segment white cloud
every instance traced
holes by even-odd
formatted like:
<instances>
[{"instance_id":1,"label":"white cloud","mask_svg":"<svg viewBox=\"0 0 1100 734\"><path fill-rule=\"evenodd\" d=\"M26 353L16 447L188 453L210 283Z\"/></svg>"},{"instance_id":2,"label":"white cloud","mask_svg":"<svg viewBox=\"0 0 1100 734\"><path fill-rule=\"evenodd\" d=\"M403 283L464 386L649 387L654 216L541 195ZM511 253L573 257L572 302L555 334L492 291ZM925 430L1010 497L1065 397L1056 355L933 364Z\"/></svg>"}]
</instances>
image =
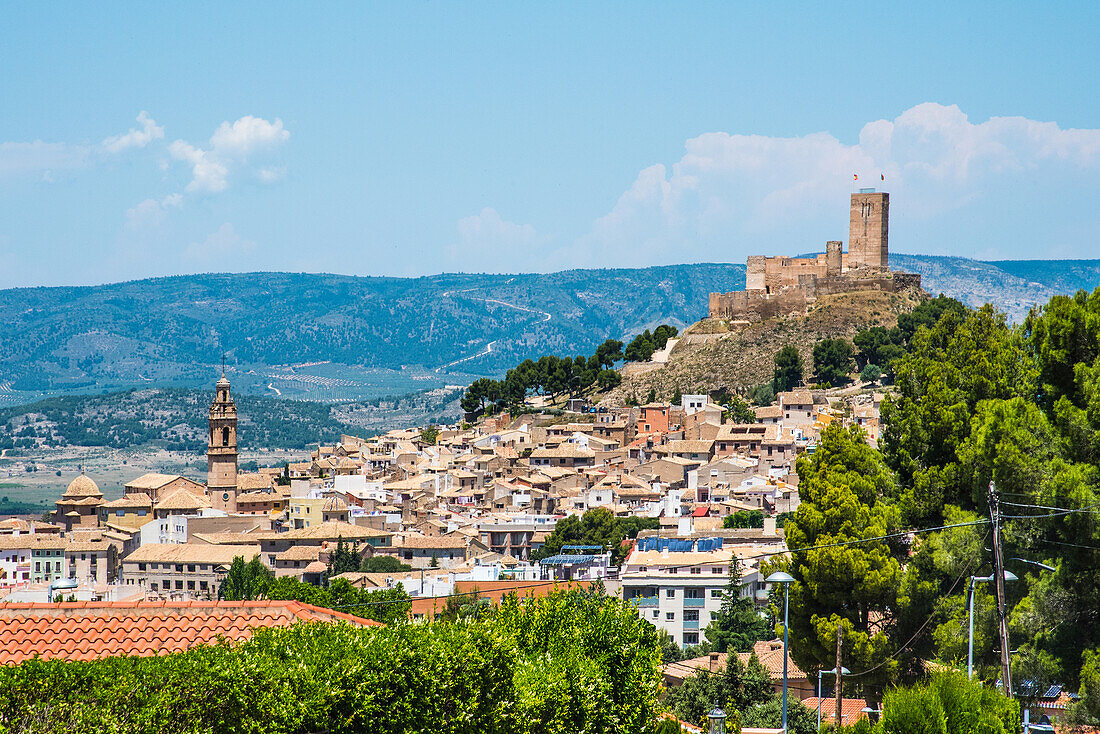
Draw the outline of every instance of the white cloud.
<instances>
[{"instance_id":1,"label":"white cloud","mask_svg":"<svg viewBox=\"0 0 1100 734\"><path fill-rule=\"evenodd\" d=\"M762 253L777 232L797 239L806 223L818 222L842 203L854 186L853 173L873 187L884 173L885 186L913 217L931 217L955 210L982 194L983 186L992 186L1008 177L1036 177L1056 183L1059 173L1095 169L1100 163L1100 130L1061 129L1057 124L1018 117L997 117L973 124L958 107L927 103L910 108L894 119L869 122L860 131L858 144L847 145L827 132L787 138L713 132L687 140L685 155L669 168L660 164L645 168L609 212L594 223L589 232L557 256L562 260L579 263L683 261L695 257L711 257L741 239L754 251ZM844 235L839 232L820 232L820 240ZM807 247L820 244L816 238Z\"/></svg>"},{"instance_id":2,"label":"white cloud","mask_svg":"<svg viewBox=\"0 0 1100 734\"><path fill-rule=\"evenodd\" d=\"M180 208L182 204L182 194L171 194L159 200L150 198L141 202L134 207L126 211L126 229L135 230L159 225L164 221L168 208Z\"/></svg>"},{"instance_id":3,"label":"white cloud","mask_svg":"<svg viewBox=\"0 0 1100 734\"><path fill-rule=\"evenodd\" d=\"M131 128L127 133L106 138L101 145L109 153L116 154L131 148L143 148L153 141L164 137L164 128L157 125L155 121L144 109L137 117L137 121L141 124L141 129Z\"/></svg>"},{"instance_id":4,"label":"white cloud","mask_svg":"<svg viewBox=\"0 0 1100 734\"><path fill-rule=\"evenodd\" d=\"M241 237L235 230L232 224L227 222L222 225L202 242L191 243L185 250L185 255L190 259L202 264L209 264L216 268L224 269L228 262L240 255L252 253L256 247L256 243Z\"/></svg>"},{"instance_id":5,"label":"white cloud","mask_svg":"<svg viewBox=\"0 0 1100 734\"><path fill-rule=\"evenodd\" d=\"M88 146L72 145L64 143L49 143L38 140L31 142L0 142L0 178L35 177L48 182L52 181L54 172L78 169L88 165L91 157L91 150Z\"/></svg>"},{"instance_id":6,"label":"white cloud","mask_svg":"<svg viewBox=\"0 0 1100 734\"><path fill-rule=\"evenodd\" d=\"M504 247L516 247L531 246L539 240L534 227L528 224L519 224L504 220L496 210L490 207L485 207L478 214L460 219L457 225L459 236L463 245L472 247L494 249Z\"/></svg>"},{"instance_id":7,"label":"white cloud","mask_svg":"<svg viewBox=\"0 0 1100 734\"><path fill-rule=\"evenodd\" d=\"M274 147L286 141L289 137L289 131L285 130L280 118L272 122L249 115L241 118L232 123L223 121L210 139L212 149L221 156L243 159L253 152Z\"/></svg>"},{"instance_id":8,"label":"white cloud","mask_svg":"<svg viewBox=\"0 0 1100 734\"><path fill-rule=\"evenodd\" d=\"M267 154L283 144L290 137L280 118L272 122L251 116L245 116L232 123L223 122L214 133L207 148L202 148L180 140L174 141L168 148L173 157L190 165L192 170L192 179L185 189L190 192L218 193L225 190L234 171L246 169L250 158ZM257 178L266 183L272 182L280 177L280 169L271 167L260 167L256 173Z\"/></svg>"}]
</instances>

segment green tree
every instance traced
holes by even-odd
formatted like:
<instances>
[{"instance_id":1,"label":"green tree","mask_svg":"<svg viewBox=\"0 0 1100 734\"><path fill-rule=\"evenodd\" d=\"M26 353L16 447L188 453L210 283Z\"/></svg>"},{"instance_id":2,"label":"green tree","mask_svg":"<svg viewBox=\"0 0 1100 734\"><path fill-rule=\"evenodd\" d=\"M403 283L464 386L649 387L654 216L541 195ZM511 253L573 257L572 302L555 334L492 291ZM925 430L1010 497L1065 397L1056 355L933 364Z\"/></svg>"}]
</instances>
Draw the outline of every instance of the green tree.
<instances>
[{"instance_id":1,"label":"green tree","mask_svg":"<svg viewBox=\"0 0 1100 734\"><path fill-rule=\"evenodd\" d=\"M893 360L904 355L904 337L900 329L896 328L889 329L879 326L875 326L857 333L853 338L853 344L857 351L855 355L857 367L861 369L870 364L880 365L888 367Z\"/></svg>"},{"instance_id":2,"label":"green tree","mask_svg":"<svg viewBox=\"0 0 1100 734\"><path fill-rule=\"evenodd\" d=\"M599 372L597 376L597 383L601 391L606 391L618 386L622 381L621 373L615 370L609 369L604 369Z\"/></svg>"},{"instance_id":3,"label":"green tree","mask_svg":"<svg viewBox=\"0 0 1100 734\"><path fill-rule=\"evenodd\" d=\"M624 351L624 357L627 362L641 362L648 361L656 349L649 330L647 330L629 342Z\"/></svg>"},{"instance_id":4,"label":"green tree","mask_svg":"<svg viewBox=\"0 0 1100 734\"><path fill-rule=\"evenodd\" d=\"M790 616L791 656L804 671L825 668L835 664L835 643L838 625L842 628L846 658L861 670L877 669L864 682L879 686L891 679L899 663L889 659L891 644L885 631L894 621L897 591L902 575L897 551L882 541L868 540L896 531L900 519L896 510L878 499L894 494L894 479L878 453L867 445L859 428L845 428L835 423L824 430L815 453L801 456L797 463L801 504L785 527L788 545L795 549L827 544L833 547L794 552L789 560L773 564L773 568L784 567L796 580L790 586ZM772 603L782 604L781 590L775 589ZM868 541L849 545L833 545L851 541Z\"/></svg>"},{"instance_id":5,"label":"green tree","mask_svg":"<svg viewBox=\"0 0 1100 734\"><path fill-rule=\"evenodd\" d=\"M803 383L803 362L797 349L792 345L786 345L777 352L774 357L774 372L771 386L773 394L791 390Z\"/></svg>"},{"instance_id":6,"label":"green tree","mask_svg":"<svg viewBox=\"0 0 1100 734\"><path fill-rule=\"evenodd\" d=\"M361 559L356 543L349 545L339 536L336 548L331 552L327 568L324 577L327 584L327 580L342 573L359 571Z\"/></svg>"},{"instance_id":7,"label":"green tree","mask_svg":"<svg viewBox=\"0 0 1100 734\"><path fill-rule=\"evenodd\" d=\"M826 338L817 342L813 349L813 358L815 378L818 382L834 386L843 384L848 381L848 376L854 369L853 348L850 342L842 338Z\"/></svg>"},{"instance_id":8,"label":"green tree","mask_svg":"<svg viewBox=\"0 0 1100 734\"><path fill-rule=\"evenodd\" d=\"M733 395L728 397L724 404L723 419L726 422L746 424L756 423L756 414L746 402L737 396Z\"/></svg>"},{"instance_id":9,"label":"green tree","mask_svg":"<svg viewBox=\"0 0 1100 734\"><path fill-rule=\"evenodd\" d=\"M1036 378L1035 362L1023 351L1018 336L1009 328L1003 314L996 313L990 306L963 315L947 308L933 328L920 328L914 337L908 354L894 363L898 393L884 402L882 410L884 426L880 443L888 464L895 470L906 495L904 505L909 523L934 523L941 518L944 504L972 505L960 499L971 493L960 475L958 452L971 433L971 419L981 401L1019 397L1034 402Z\"/></svg>"},{"instance_id":10,"label":"green tree","mask_svg":"<svg viewBox=\"0 0 1100 734\"><path fill-rule=\"evenodd\" d=\"M727 516L723 519L723 528L728 529L751 528L763 528L764 524L764 516L762 511L758 510L739 510Z\"/></svg>"},{"instance_id":11,"label":"green tree","mask_svg":"<svg viewBox=\"0 0 1100 734\"><path fill-rule=\"evenodd\" d=\"M879 729L884 734L1014 734L1019 728L1020 713L1017 703L996 690L968 680L963 672L942 671L933 674L928 683L911 688L900 688L887 692L883 699L883 711Z\"/></svg>"},{"instance_id":12,"label":"green tree","mask_svg":"<svg viewBox=\"0 0 1100 734\"><path fill-rule=\"evenodd\" d=\"M882 369L873 363L868 363L860 370L860 380L864 382L877 382L882 376Z\"/></svg>"},{"instance_id":13,"label":"green tree","mask_svg":"<svg viewBox=\"0 0 1100 734\"><path fill-rule=\"evenodd\" d=\"M421 442L426 445L435 445L438 440L440 432L439 428L435 425L430 425L421 430L420 437Z\"/></svg>"},{"instance_id":14,"label":"green tree","mask_svg":"<svg viewBox=\"0 0 1100 734\"><path fill-rule=\"evenodd\" d=\"M750 652L757 640L770 639L772 634L768 620L761 615L752 599L741 595L743 583L739 564L735 556L731 561L728 582L723 594L722 606L705 631L706 636L717 652Z\"/></svg>"},{"instance_id":15,"label":"green tree","mask_svg":"<svg viewBox=\"0 0 1100 734\"><path fill-rule=\"evenodd\" d=\"M255 600L263 597L274 575L260 560L258 556L246 563L243 556L235 557L225 578L219 587L218 595L219 599L229 601Z\"/></svg>"},{"instance_id":16,"label":"green tree","mask_svg":"<svg viewBox=\"0 0 1100 734\"><path fill-rule=\"evenodd\" d=\"M394 556L380 554L369 557L363 558L358 570L362 572L387 573L393 573L408 572L413 570L412 566L402 563L399 559Z\"/></svg>"}]
</instances>

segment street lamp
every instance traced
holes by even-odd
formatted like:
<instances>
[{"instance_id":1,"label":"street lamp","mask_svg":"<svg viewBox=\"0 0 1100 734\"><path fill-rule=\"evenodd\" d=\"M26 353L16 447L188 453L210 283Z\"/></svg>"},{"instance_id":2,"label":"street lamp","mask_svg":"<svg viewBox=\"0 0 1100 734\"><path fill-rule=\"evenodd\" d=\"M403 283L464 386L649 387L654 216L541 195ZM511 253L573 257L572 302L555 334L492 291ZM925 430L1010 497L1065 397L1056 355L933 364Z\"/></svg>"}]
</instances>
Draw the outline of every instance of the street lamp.
<instances>
[{"instance_id":1,"label":"street lamp","mask_svg":"<svg viewBox=\"0 0 1100 734\"><path fill-rule=\"evenodd\" d=\"M968 585L969 631L968 638L968 679L972 678L973 658L973 627L974 605L974 590L976 582L989 582L995 579L994 574L982 577L971 576ZM1016 575L1006 569L1004 572L1004 581L1008 582L1019 580Z\"/></svg>"},{"instance_id":2,"label":"street lamp","mask_svg":"<svg viewBox=\"0 0 1100 734\"><path fill-rule=\"evenodd\" d=\"M817 725L819 732L821 728L821 714L822 692L822 675L825 673L836 674L836 669L829 670L818 670L818 688ZM840 671L842 675L849 675L850 671L845 667L841 666Z\"/></svg>"},{"instance_id":3,"label":"street lamp","mask_svg":"<svg viewBox=\"0 0 1100 734\"><path fill-rule=\"evenodd\" d=\"M1015 557L1007 559L1009 560L1017 561L1038 567L1051 572L1056 572L1057 568L1043 563L1022 558Z\"/></svg>"},{"instance_id":4,"label":"street lamp","mask_svg":"<svg viewBox=\"0 0 1100 734\"><path fill-rule=\"evenodd\" d=\"M55 590L70 590L78 587L78 581L74 578L62 578L51 582L48 587L48 602L53 603Z\"/></svg>"},{"instance_id":5,"label":"street lamp","mask_svg":"<svg viewBox=\"0 0 1100 734\"><path fill-rule=\"evenodd\" d=\"M782 706L782 717L781 721L783 732L787 734L788 671L788 621L789 599L789 585L795 581L794 577L784 571L777 571L766 578L765 582L771 584L782 584L784 588L784 635L783 644L784 648L783 671Z\"/></svg>"},{"instance_id":6,"label":"street lamp","mask_svg":"<svg viewBox=\"0 0 1100 734\"><path fill-rule=\"evenodd\" d=\"M714 708L708 713L707 717L709 721L709 730L710 734L724 734L725 730L725 724L727 717L725 712L715 704Z\"/></svg>"}]
</instances>

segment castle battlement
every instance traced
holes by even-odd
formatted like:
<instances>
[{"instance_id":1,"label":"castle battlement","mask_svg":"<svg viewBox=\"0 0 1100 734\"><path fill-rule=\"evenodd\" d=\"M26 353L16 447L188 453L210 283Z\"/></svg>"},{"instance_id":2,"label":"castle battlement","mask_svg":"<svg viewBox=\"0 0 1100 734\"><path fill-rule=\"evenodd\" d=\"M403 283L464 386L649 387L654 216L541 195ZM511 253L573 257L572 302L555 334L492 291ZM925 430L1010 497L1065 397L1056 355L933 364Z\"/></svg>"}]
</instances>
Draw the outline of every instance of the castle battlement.
<instances>
[{"instance_id":1,"label":"castle battlement","mask_svg":"<svg viewBox=\"0 0 1100 734\"><path fill-rule=\"evenodd\" d=\"M714 319L754 320L803 310L820 295L857 291L878 290L892 292L920 286L920 275L889 271L888 246L889 194L862 188L859 193L851 194L848 252L844 253L842 241L827 241L825 252L812 257L795 258L782 256L772 257L756 255L747 257L746 290L729 293L710 293L709 316Z\"/></svg>"}]
</instances>

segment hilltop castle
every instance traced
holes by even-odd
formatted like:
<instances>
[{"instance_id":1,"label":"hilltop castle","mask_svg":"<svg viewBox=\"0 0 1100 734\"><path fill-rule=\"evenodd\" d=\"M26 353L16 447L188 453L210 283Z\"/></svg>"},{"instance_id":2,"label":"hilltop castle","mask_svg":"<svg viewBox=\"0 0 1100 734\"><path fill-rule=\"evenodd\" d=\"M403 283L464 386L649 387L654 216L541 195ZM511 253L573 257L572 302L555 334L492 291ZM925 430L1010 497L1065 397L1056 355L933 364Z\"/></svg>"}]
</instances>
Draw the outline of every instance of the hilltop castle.
<instances>
[{"instance_id":1,"label":"hilltop castle","mask_svg":"<svg viewBox=\"0 0 1100 734\"><path fill-rule=\"evenodd\" d=\"M747 257L746 290L727 293L711 293L709 297L709 319L756 320L803 310L820 295L858 291L878 290L893 292L920 286L920 275L890 271L888 247L889 193L862 188L859 193L851 194L848 253L843 252L841 241L828 241L825 254L804 258L753 256Z\"/></svg>"}]
</instances>

